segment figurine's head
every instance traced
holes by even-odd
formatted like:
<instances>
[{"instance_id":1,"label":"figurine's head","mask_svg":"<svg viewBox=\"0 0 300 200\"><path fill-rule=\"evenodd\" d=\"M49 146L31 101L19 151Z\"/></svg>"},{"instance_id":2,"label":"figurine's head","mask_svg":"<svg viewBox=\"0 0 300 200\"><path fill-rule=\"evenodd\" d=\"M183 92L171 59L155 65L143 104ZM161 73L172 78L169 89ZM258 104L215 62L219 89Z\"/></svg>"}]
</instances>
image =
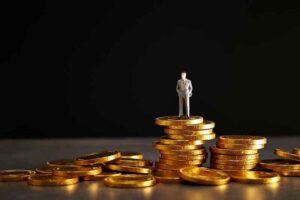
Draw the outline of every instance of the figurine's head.
<instances>
[{"instance_id":1,"label":"figurine's head","mask_svg":"<svg viewBox=\"0 0 300 200\"><path fill-rule=\"evenodd\" d=\"M181 79L184 80L186 79L186 74L188 74L184 71L182 71L181 74Z\"/></svg>"}]
</instances>

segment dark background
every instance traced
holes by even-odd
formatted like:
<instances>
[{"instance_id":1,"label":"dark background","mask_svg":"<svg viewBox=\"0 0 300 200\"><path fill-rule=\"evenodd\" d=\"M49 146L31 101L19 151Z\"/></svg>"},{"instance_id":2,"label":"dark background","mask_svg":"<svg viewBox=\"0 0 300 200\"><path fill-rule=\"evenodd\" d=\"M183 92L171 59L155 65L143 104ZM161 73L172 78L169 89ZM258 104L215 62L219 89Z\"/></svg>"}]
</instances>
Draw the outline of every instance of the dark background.
<instances>
[{"instance_id":1,"label":"dark background","mask_svg":"<svg viewBox=\"0 0 300 200\"><path fill-rule=\"evenodd\" d=\"M162 136L162 130L154 125L154 117L177 114L177 95L175 90L176 82L182 70L186 70L194 86L193 96L191 100L191 113L216 122L216 134L296 135L300 132L299 122L300 100L299 91L300 15L299 6L292 1L248 1L242 0L226 1L222 0L198 1L131 1L116 0L93 3L87 1L71 2L59 1L24 1L1 4L1 56L0 76L1 84L0 137L67 137L108 136L112 137L125 136Z\"/></svg>"}]
</instances>

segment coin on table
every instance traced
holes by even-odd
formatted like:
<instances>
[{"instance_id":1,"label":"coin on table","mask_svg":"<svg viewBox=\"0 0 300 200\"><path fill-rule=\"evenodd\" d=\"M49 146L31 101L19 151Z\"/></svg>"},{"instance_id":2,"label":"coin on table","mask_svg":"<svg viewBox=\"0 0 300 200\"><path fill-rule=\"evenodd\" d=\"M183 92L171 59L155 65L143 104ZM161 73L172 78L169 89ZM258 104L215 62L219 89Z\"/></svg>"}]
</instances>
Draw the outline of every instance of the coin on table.
<instances>
[{"instance_id":1,"label":"coin on table","mask_svg":"<svg viewBox=\"0 0 300 200\"><path fill-rule=\"evenodd\" d=\"M178 118L177 116L165 116L161 117L157 117L155 120L155 124L158 125L163 126L180 125L192 125L199 124L203 122L203 117L199 116L189 116L191 117L186 119L182 118Z\"/></svg>"},{"instance_id":2,"label":"coin on table","mask_svg":"<svg viewBox=\"0 0 300 200\"><path fill-rule=\"evenodd\" d=\"M68 166L75 166L74 161L73 159L61 159L63 160L59 160L47 161L47 165L53 167Z\"/></svg>"},{"instance_id":3,"label":"coin on table","mask_svg":"<svg viewBox=\"0 0 300 200\"><path fill-rule=\"evenodd\" d=\"M299 155L292 153L289 152L281 149L275 149L274 153L278 156L283 158L293 160L299 162L300 162L300 155Z\"/></svg>"},{"instance_id":4,"label":"coin on table","mask_svg":"<svg viewBox=\"0 0 300 200\"><path fill-rule=\"evenodd\" d=\"M256 160L225 160L215 159L211 159L212 164L213 163L227 165L235 165L233 166L238 165L255 165L259 162Z\"/></svg>"},{"instance_id":5,"label":"coin on table","mask_svg":"<svg viewBox=\"0 0 300 200\"><path fill-rule=\"evenodd\" d=\"M255 154L243 155L230 155L220 154L212 153L212 157L213 159L224 160L246 160L255 161L259 161L259 154Z\"/></svg>"},{"instance_id":6,"label":"coin on table","mask_svg":"<svg viewBox=\"0 0 300 200\"><path fill-rule=\"evenodd\" d=\"M150 174L151 173L153 169L150 167L139 167L127 166L115 164L109 163L108 163L104 166L108 169L114 171L124 172L131 173L148 174Z\"/></svg>"},{"instance_id":7,"label":"coin on table","mask_svg":"<svg viewBox=\"0 0 300 200\"><path fill-rule=\"evenodd\" d=\"M109 161L111 161L121 157L121 153L118 151L104 151L102 152L89 154L78 157L74 160L74 163L77 165L91 165L105 163Z\"/></svg>"},{"instance_id":8,"label":"coin on table","mask_svg":"<svg viewBox=\"0 0 300 200\"><path fill-rule=\"evenodd\" d=\"M175 166L182 165L198 165L203 163L203 159L199 160L172 160L164 159L160 159L159 161L161 164L172 165L172 166L177 165Z\"/></svg>"},{"instance_id":9,"label":"coin on table","mask_svg":"<svg viewBox=\"0 0 300 200\"><path fill-rule=\"evenodd\" d=\"M159 139L159 143L169 145L202 145L206 142L205 141L201 140L180 140L170 139L165 136L163 136Z\"/></svg>"},{"instance_id":10,"label":"coin on table","mask_svg":"<svg viewBox=\"0 0 300 200\"><path fill-rule=\"evenodd\" d=\"M157 142L153 144L154 148L158 150L192 150L202 148L202 146L200 145L170 145L162 144L158 142Z\"/></svg>"},{"instance_id":11,"label":"coin on table","mask_svg":"<svg viewBox=\"0 0 300 200\"><path fill-rule=\"evenodd\" d=\"M102 172L102 168L100 167L57 167L53 169L53 175L56 176L76 176L80 177L83 176L96 175L101 173Z\"/></svg>"},{"instance_id":12,"label":"coin on table","mask_svg":"<svg viewBox=\"0 0 300 200\"><path fill-rule=\"evenodd\" d=\"M257 164L253 164L241 165L228 165L223 164L211 163L211 167L215 169L226 170L249 170L255 168Z\"/></svg>"},{"instance_id":13,"label":"coin on table","mask_svg":"<svg viewBox=\"0 0 300 200\"><path fill-rule=\"evenodd\" d=\"M206 154L206 149L204 147L200 147L202 148L191 150L162 150L158 151L161 153L159 154L174 155L193 155Z\"/></svg>"},{"instance_id":14,"label":"coin on table","mask_svg":"<svg viewBox=\"0 0 300 200\"><path fill-rule=\"evenodd\" d=\"M196 135L180 134L168 134L168 137L171 139L176 139L191 140L211 140L215 138L216 137L215 133L211 133L211 134L200 135Z\"/></svg>"},{"instance_id":15,"label":"coin on table","mask_svg":"<svg viewBox=\"0 0 300 200\"><path fill-rule=\"evenodd\" d=\"M178 177L179 175L179 170L165 169L157 169L159 168L155 169L155 174L159 176L175 177Z\"/></svg>"},{"instance_id":16,"label":"coin on table","mask_svg":"<svg viewBox=\"0 0 300 200\"><path fill-rule=\"evenodd\" d=\"M205 120L201 123L196 125L173 125L169 126L170 129L174 129L187 130L198 130L213 129L215 127L215 123L211 121Z\"/></svg>"},{"instance_id":17,"label":"coin on table","mask_svg":"<svg viewBox=\"0 0 300 200\"><path fill-rule=\"evenodd\" d=\"M253 144L234 144L222 143L218 141L216 145L218 147L216 148L230 149L247 150L251 150L251 149L253 150L262 149L264 148L264 144L257 144L259 145Z\"/></svg>"},{"instance_id":18,"label":"coin on table","mask_svg":"<svg viewBox=\"0 0 300 200\"><path fill-rule=\"evenodd\" d=\"M266 144L267 140L265 137L258 136L240 135L222 135L221 137L220 135L218 139L220 143L233 144L242 144L257 145L261 145Z\"/></svg>"},{"instance_id":19,"label":"coin on table","mask_svg":"<svg viewBox=\"0 0 300 200\"><path fill-rule=\"evenodd\" d=\"M143 154L139 152L121 152L121 157L119 158L128 159L143 159Z\"/></svg>"},{"instance_id":20,"label":"coin on table","mask_svg":"<svg viewBox=\"0 0 300 200\"><path fill-rule=\"evenodd\" d=\"M44 174L37 174L30 177L29 176L28 183L29 185L38 186L62 186L74 184L79 182L79 181L78 177L60 177Z\"/></svg>"},{"instance_id":21,"label":"coin on table","mask_svg":"<svg viewBox=\"0 0 300 200\"><path fill-rule=\"evenodd\" d=\"M258 150L254 149L226 149L215 147L210 147L211 152L214 153L228 155L247 155L258 154Z\"/></svg>"},{"instance_id":22,"label":"coin on table","mask_svg":"<svg viewBox=\"0 0 300 200\"><path fill-rule=\"evenodd\" d=\"M256 171L237 171L235 172L230 172L229 174L232 180L236 182L243 183L266 184L271 183L275 183L280 181L280 176L276 173L272 172Z\"/></svg>"},{"instance_id":23,"label":"coin on table","mask_svg":"<svg viewBox=\"0 0 300 200\"><path fill-rule=\"evenodd\" d=\"M201 135L212 134L213 130L212 129L200 130L183 130L173 129L165 128L164 131L164 133L169 134L174 134L179 135L177 134L181 135L179 134L192 135Z\"/></svg>"},{"instance_id":24,"label":"coin on table","mask_svg":"<svg viewBox=\"0 0 300 200\"><path fill-rule=\"evenodd\" d=\"M186 167L188 168L184 168L180 169L180 177L185 180L190 182L207 185L218 185L227 184L230 180L230 178L226 173L211 169L202 167Z\"/></svg>"},{"instance_id":25,"label":"coin on table","mask_svg":"<svg viewBox=\"0 0 300 200\"><path fill-rule=\"evenodd\" d=\"M131 166L141 167L148 166L150 167L154 164L151 161L142 159L124 159L120 158L118 159L117 159L113 161L110 162L113 163L120 165L129 166Z\"/></svg>"},{"instance_id":26,"label":"coin on table","mask_svg":"<svg viewBox=\"0 0 300 200\"><path fill-rule=\"evenodd\" d=\"M297 170L300 170L300 163L295 161L284 159L270 159L268 160L264 160L260 161L259 165L263 168L279 171Z\"/></svg>"},{"instance_id":27,"label":"coin on table","mask_svg":"<svg viewBox=\"0 0 300 200\"><path fill-rule=\"evenodd\" d=\"M174 160L201 160L205 159L207 155L205 154L193 155L189 155L173 154L175 155L169 154L161 154L161 156L159 156L163 159Z\"/></svg>"},{"instance_id":28,"label":"coin on table","mask_svg":"<svg viewBox=\"0 0 300 200\"><path fill-rule=\"evenodd\" d=\"M106 186L113 187L129 188L133 188L146 187L153 186L156 184L156 180L154 176L150 175L132 174L128 174L124 175L114 176L107 177L104 179L104 183Z\"/></svg>"},{"instance_id":29,"label":"coin on table","mask_svg":"<svg viewBox=\"0 0 300 200\"><path fill-rule=\"evenodd\" d=\"M1 170L0 173L0 182L14 182L25 181L31 176L35 174L35 172L31 170L15 169L11 170Z\"/></svg>"},{"instance_id":30,"label":"coin on table","mask_svg":"<svg viewBox=\"0 0 300 200\"><path fill-rule=\"evenodd\" d=\"M179 177L173 176L161 176L156 174L154 175L157 182L160 183L181 183L182 181L182 179L178 176Z\"/></svg>"},{"instance_id":31,"label":"coin on table","mask_svg":"<svg viewBox=\"0 0 300 200\"><path fill-rule=\"evenodd\" d=\"M106 171L108 172L103 172L99 174L95 175L85 176L82 177L82 180L87 181L99 181L104 180L104 178L111 176L117 176L122 174L118 172L114 172Z\"/></svg>"},{"instance_id":32,"label":"coin on table","mask_svg":"<svg viewBox=\"0 0 300 200\"><path fill-rule=\"evenodd\" d=\"M300 155L300 148L294 148L293 151L294 154Z\"/></svg>"}]
</instances>

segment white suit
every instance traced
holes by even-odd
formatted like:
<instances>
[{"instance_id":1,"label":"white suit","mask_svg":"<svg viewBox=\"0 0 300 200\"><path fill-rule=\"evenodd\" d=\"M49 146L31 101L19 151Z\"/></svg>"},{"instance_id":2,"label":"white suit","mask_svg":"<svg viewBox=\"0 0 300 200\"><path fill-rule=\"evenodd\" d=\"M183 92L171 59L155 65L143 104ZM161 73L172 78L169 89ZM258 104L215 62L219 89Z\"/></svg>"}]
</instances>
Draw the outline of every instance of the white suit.
<instances>
[{"instance_id":1,"label":"white suit","mask_svg":"<svg viewBox=\"0 0 300 200\"><path fill-rule=\"evenodd\" d=\"M177 91L179 98L179 113L178 117L182 117L183 115L183 102L185 105L186 114L189 118L190 116L190 104L189 99L192 95L192 91L193 89L191 81L188 79L182 80L184 79L181 79L177 81L176 91Z\"/></svg>"}]
</instances>

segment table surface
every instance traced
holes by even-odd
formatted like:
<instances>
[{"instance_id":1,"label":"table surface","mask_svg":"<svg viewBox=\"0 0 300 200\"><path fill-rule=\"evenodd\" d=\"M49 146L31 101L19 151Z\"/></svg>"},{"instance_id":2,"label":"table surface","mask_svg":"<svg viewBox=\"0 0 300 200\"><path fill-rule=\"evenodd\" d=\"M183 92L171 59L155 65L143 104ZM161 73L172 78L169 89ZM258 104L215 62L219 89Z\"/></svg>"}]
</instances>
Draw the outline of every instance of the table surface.
<instances>
[{"instance_id":1,"label":"table surface","mask_svg":"<svg viewBox=\"0 0 300 200\"><path fill-rule=\"evenodd\" d=\"M247 200L280 199L299 199L300 191L300 178L296 177L282 177L281 182L279 183L264 185L259 185L231 183L227 185L219 186L210 186L179 184L158 184L152 187L137 189L110 188L104 186L102 181L92 182L81 182L76 185L57 187L46 187L28 186L25 182L9 183L0 183L0 200L12 199L15 200L20 199L41 200L54 199L58 200L73 199L110 199L114 200L121 199L128 199L132 200L139 199L160 199L162 198L175 200L180 199L194 200L201 199L209 200L214 199L243 199ZM60 159L68 158L87 153L104 150L138 151L143 153L146 159L155 160L160 156L151 145L158 138L125 138L111 139L107 138L103 139L98 138L94 139L50 139L6 140L0 140L0 152L1 162L0 169L15 169L19 168L28 169L34 169L38 167L43 166L46 161ZM291 149L295 147L299 147L300 137L270 137L266 146L260 153L261 159L277 158L272 152L276 148ZM206 146L214 145L215 141L210 141Z\"/></svg>"}]
</instances>

